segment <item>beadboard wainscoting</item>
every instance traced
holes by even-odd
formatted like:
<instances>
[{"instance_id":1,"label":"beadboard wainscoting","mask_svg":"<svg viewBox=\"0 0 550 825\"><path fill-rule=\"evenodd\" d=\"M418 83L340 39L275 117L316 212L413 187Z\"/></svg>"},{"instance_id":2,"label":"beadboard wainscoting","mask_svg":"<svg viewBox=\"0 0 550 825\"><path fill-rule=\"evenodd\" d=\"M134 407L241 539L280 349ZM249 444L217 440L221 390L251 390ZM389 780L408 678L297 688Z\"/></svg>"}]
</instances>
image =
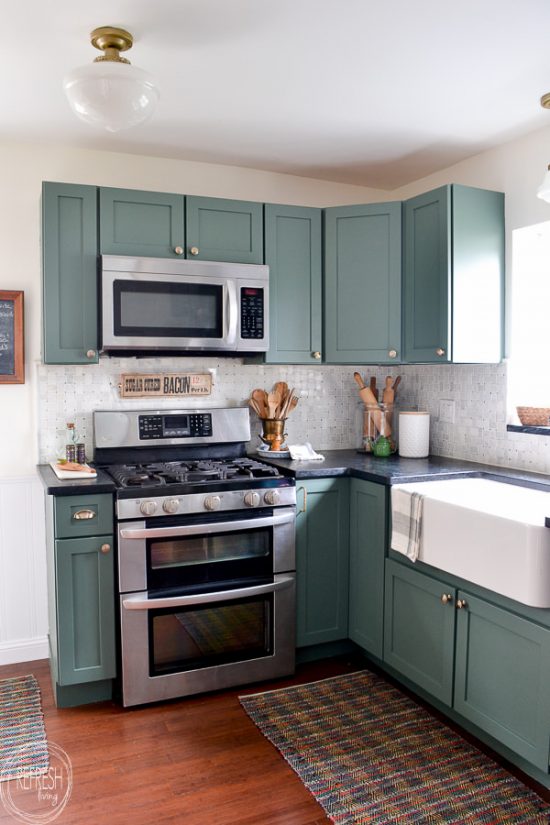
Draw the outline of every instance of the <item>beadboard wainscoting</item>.
<instances>
[{"instance_id":1,"label":"beadboard wainscoting","mask_svg":"<svg viewBox=\"0 0 550 825\"><path fill-rule=\"evenodd\" d=\"M34 660L48 657L47 627L47 603L44 495L42 485L36 476L29 477L0 478L0 665Z\"/></svg>"}]
</instances>

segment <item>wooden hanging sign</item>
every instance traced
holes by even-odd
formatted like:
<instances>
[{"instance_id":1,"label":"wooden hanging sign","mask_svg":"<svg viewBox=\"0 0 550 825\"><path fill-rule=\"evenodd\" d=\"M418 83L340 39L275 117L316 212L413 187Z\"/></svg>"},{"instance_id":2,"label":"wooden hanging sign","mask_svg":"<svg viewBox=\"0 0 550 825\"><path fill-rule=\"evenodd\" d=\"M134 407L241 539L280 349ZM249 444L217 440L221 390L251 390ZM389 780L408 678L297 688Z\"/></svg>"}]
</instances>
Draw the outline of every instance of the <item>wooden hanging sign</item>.
<instances>
[{"instance_id":1,"label":"wooden hanging sign","mask_svg":"<svg viewBox=\"0 0 550 825\"><path fill-rule=\"evenodd\" d=\"M149 374L122 374L119 389L121 398L170 397L206 396L211 394L212 388L212 376L209 372L204 374L192 373L161 373Z\"/></svg>"}]
</instances>

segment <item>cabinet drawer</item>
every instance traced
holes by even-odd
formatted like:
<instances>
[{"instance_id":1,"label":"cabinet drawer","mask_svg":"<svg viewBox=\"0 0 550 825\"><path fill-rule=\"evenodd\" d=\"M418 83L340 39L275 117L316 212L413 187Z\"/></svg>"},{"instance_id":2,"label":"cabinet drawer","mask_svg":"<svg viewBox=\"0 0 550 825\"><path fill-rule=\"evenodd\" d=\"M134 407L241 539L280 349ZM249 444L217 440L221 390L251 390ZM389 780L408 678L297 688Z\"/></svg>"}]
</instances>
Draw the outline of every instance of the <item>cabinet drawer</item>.
<instances>
[{"instance_id":1,"label":"cabinet drawer","mask_svg":"<svg viewBox=\"0 0 550 825\"><path fill-rule=\"evenodd\" d=\"M56 538L68 538L108 534L113 532L113 500L111 494L99 494L97 495L56 497L54 505L55 511L55 532Z\"/></svg>"}]
</instances>

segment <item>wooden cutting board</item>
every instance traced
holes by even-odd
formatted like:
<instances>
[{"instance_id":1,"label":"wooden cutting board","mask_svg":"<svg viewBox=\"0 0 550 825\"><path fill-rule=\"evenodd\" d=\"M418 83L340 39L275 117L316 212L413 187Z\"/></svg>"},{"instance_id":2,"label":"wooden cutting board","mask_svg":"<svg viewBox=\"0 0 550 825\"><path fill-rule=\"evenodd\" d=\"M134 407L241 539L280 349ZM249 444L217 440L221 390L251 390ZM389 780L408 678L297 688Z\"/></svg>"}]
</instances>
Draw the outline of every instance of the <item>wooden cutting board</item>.
<instances>
[{"instance_id":1,"label":"wooden cutting board","mask_svg":"<svg viewBox=\"0 0 550 825\"><path fill-rule=\"evenodd\" d=\"M97 473L94 469L93 472L77 471L72 471L64 470L62 465L60 465L54 462L50 462L50 465L59 480L84 479L93 479L97 478Z\"/></svg>"}]
</instances>

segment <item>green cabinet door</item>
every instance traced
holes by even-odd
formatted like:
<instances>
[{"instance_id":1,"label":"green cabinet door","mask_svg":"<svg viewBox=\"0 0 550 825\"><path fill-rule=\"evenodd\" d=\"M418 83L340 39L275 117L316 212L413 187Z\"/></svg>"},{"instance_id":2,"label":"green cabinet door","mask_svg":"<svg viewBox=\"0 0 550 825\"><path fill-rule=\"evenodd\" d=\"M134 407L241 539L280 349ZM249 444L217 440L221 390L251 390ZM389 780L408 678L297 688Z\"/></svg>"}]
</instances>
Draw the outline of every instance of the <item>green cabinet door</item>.
<instances>
[{"instance_id":1,"label":"green cabinet door","mask_svg":"<svg viewBox=\"0 0 550 825\"><path fill-rule=\"evenodd\" d=\"M369 652L380 658L383 654L384 562L386 543L387 506L386 501L386 488L382 485L353 478L350 487L350 578L349 601L349 638Z\"/></svg>"},{"instance_id":2,"label":"green cabinet door","mask_svg":"<svg viewBox=\"0 0 550 825\"><path fill-rule=\"evenodd\" d=\"M482 729L547 773L549 761L550 721L550 630L468 594L459 592L458 597L467 604L463 609L457 611L457 635L455 675L455 709Z\"/></svg>"},{"instance_id":3,"label":"green cabinet door","mask_svg":"<svg viewBox=\"0 0 550 825\"><path fill-rule=\"evenodd\" d=\"M254 202L204 197L187 196L186 201L186 217L187 257L202 260L263 264L263 204Z\"/></svg>"},{"instance_id":4,"label":"green cabinet door","mask_svg":"<svg viewBox=\"0 0 550 825\"><path fill-rule=\"evenodd\" d=\"M96 537L56 540L55 545L55 565L57 620L57 655L58 681L61 686L73 685L113 678L116 674L115 647L115 616L113 535Z\"/></svg>"},{"instance_id":5,"label":"green cabinet door","mask_svg":"<svg viewBox=\"0 0 550 825\"><path fill-rule=\"evenodd\" d=\"M401 674L447 705L452 705L455 616L455 591L436 579L413 570L388 558L385 573L385 600L384 661Z\"/></svg>"},{"instance_id":6,"label":"green cabinet door","mask_svg":"<svg viewBox=\"0 0 550 825\"><path fill-rule=\"evenodd\" d=\"M297 612L297 646L301 647L348 638L349 531L349 480L332 478L299 482L297 489L298 509L296 526Z\"/></svg>"},{"instance_id":7,"label":"green cabinet door","mask_svg":"<svg viewBox=\"0 0 550 825\"><path fill-rule=\"evenodd\" d=\"M330 208L325 210L325 360L329 363L393 363L401 359L401 202Z\"/></svg>"},{"instance_id":8,"label":"green cabinet door","mask_svg":"<svg viewBox=\"0 0 550 825\"><path fill-rule=\"evenodd\" d=\"M183 195L111 188L101 188L99 193L100 215L100 249L102 254L114 254L118 255L173 258L184 257L185 247L184 220L184 199Z\"/></svg>"},{"instance_id":9,"label":"green cabinet door","mask_svg":"<svg viewBox=\"0 0 550 825\"><path fill-rule=\"evenodd\" d=\"M97 215L97 189L90 186L44 182L42 190L43 336L43 361L50 364L73 364L98 363L97 260L98 248Z\"/></svg>"},{"instance_id":10,"label":"green cabinet door","mask_svg":"<svg viewBox=\"0 0 550 825\"><path fill-rule=\"evenodd\" d=\"M403 216L404 249L403 258L404 359L409 362L443 362L451 360L451 306L451 186L445 186L431 192L425 193L405 202Z\"/></svg>"},{"instance_id":11,"label":"green cabinet door","mask_svg":"<svg viewBox=\"0 0 550 825\"><path fill-rule=\"evenodd\" d=\"M269 363L319 363L322 355L322 258L321 209L267 204L265 208L265 262L270 267L270 349L264 359Z\"/></svg>"}]
</instances>

